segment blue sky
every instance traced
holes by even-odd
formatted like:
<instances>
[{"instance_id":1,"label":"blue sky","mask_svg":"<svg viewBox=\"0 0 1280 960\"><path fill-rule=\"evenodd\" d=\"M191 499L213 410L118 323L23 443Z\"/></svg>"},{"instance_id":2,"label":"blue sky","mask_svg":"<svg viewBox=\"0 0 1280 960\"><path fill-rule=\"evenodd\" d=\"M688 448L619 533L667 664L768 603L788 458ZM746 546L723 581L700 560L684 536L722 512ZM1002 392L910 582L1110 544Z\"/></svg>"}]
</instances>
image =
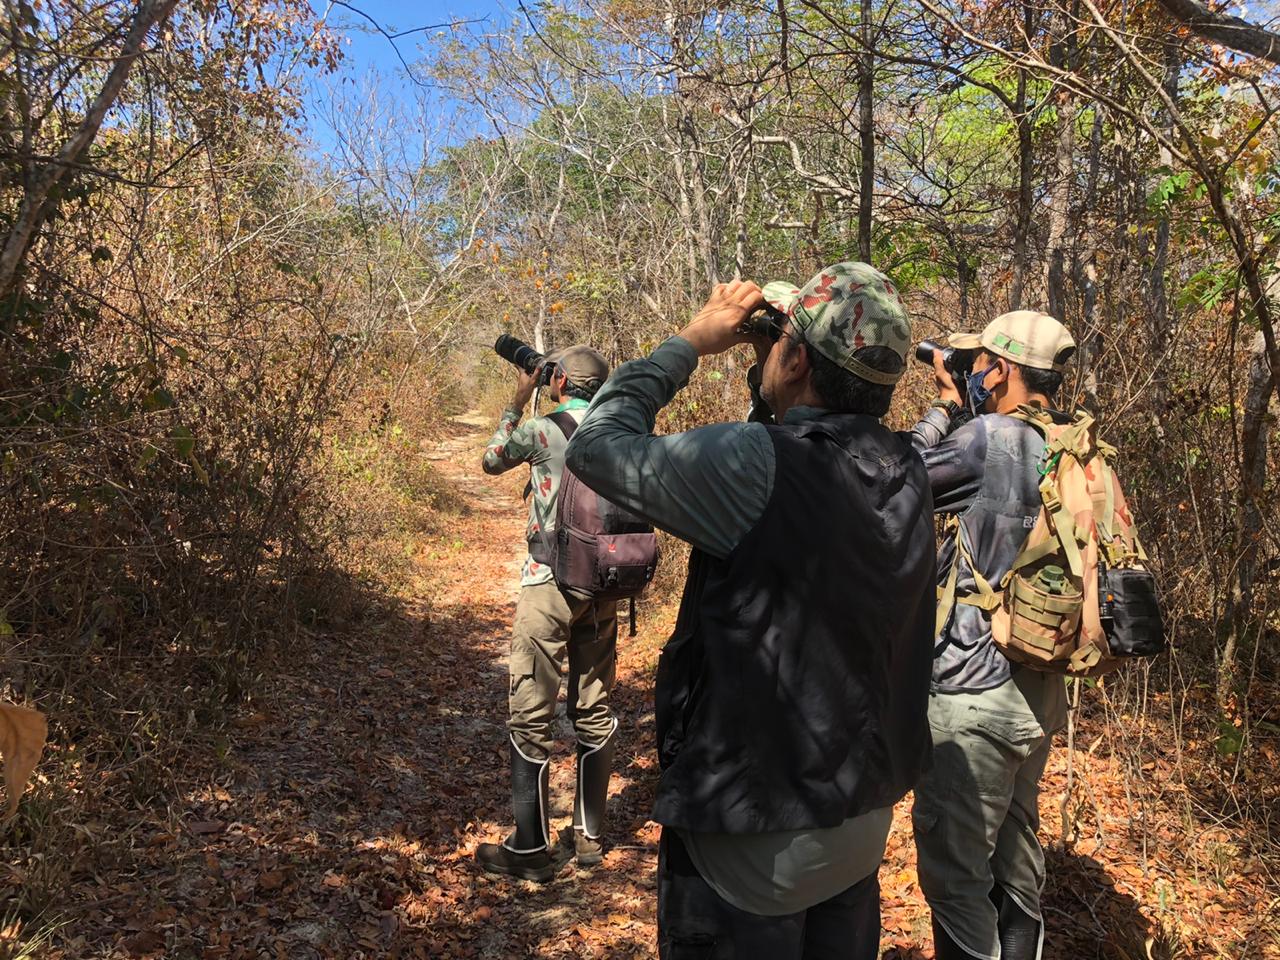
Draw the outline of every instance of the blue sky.
<instances>
[{"instance_id":1,"label":"blue sky","mask_svg":"<svg viewBox=\"0 0 1280 960\"><path fill-rule=\"evenodd\" d=\"M363 17L349 9L332 5L326 0L309 0L319 15L330 9L329 22L343 37L344 59L337 78L315 78L306 98L309 108L344 76L359 81L375 71L378 75L380 88L388 95L408 97L413 89L400 58L413 65L420 55L419 44L425 35L413 34L391 41L381 34ZM519 11L515 0L348 0L349 5L377 21L389 34L457 20L488 20L496 25L507 22ZM333 135L316 110L308 109L308 125L312 139L322 152L332 145Z\"/></svg>"}]
</instances>

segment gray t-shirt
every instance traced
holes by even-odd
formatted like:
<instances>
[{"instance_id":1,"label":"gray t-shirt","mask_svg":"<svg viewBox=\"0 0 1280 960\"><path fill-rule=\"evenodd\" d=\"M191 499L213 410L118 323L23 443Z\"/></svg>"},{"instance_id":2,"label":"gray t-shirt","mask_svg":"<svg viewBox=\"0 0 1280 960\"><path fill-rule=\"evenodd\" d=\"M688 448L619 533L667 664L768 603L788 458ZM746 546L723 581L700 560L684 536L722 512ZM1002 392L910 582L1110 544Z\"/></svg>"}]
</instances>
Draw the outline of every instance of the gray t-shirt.
<instances>
[{"instance_id":1,"label":"gray t-shirt","mask_svg":"<svg viewBox=\"0 0 1280 960\"><path fill-rule=\"evenodd\" d=\"M680 830L680 837L701 877L724 899L737 908L757 915L778 916L803 911L840 893L879 870L893 817L893 807L885 807L854 817L835 828L746 834L703 833Z\"/></svg>"},{"instance_id":2,"label":"gray t-shirt","mask_svg":"<svg viewBox=\"0 0 1280 960\"><path fill-rule=\"evenodd\" d=\"M913 444L921 453L927 469L937 515L958 515L958 525L941 543L938 558L939 584L945 584L953 562L959 563L957 593L973 593L976 581L967 563L955 553L955 537L958 530L976 565L989 584L998 585L1017 557L1040 512L1039 468L1045 446L1042 434L1024 420L1004 414L984 414L952 430L946 412L932 408L913 429ZM936 642L933 676L934 689L947 693L972 692L996 688L1011 679L1010 663L991 640L991 615L977 606L956 604Z\"/></svg>"}]
</instances>

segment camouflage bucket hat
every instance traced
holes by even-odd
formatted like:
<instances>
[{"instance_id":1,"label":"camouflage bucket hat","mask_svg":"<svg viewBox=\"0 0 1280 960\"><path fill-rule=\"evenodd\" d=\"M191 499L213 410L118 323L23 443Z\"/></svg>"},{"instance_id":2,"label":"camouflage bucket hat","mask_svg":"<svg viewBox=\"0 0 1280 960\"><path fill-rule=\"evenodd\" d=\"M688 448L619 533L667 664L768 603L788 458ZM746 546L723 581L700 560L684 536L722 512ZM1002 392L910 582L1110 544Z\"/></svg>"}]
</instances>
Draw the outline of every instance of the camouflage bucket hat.
<instances>
[{"instance_id":1,"label":"camouflage bucket hat","mask_svg":"<svg viewBox=\"0 0 1280 960\"><path fill-rule=\"evenodd\" d=\"M970 333L955 333L950 336L948 342L950 346L962 349L981 349L1026 367L1063 372L1076 347L1074 340L1063 324L1050 315L1035 310L1020 310L1003 314L990 321L980 334Z\"/></svg>"},{"instance_id":2,"label":"camouflage bucket hat","mask_svg":"<svg viewBox=\"0 0 1280 960\"><path fill-rule=\"evenodd\" d=\"M762 291L767 302L789 315L793 325L818 352L842 368L870 382L886 385L896 384L906 370L905 358L912 341L909 317L898 296L895 284L886 276L865 263L848 261L824 268L800 290L785 282L769 282ZM903 362L900 371L889 373L873 369L852 357L855 351L868 346L889 347Z\"/></svg>"},{"instance_id":3,"label":"camouflage bucket hat","mask_svg":"<svg viewBox=\"0 0 1280 960\"><path fill-rule=\"evenodd\" d=\"M608 378L610 372L608 363L598 351L586 345L575 345L547 354L547 361L557 364L571 383L586 390L593 391L598 390Z\"/></svg>"}]
</instances>

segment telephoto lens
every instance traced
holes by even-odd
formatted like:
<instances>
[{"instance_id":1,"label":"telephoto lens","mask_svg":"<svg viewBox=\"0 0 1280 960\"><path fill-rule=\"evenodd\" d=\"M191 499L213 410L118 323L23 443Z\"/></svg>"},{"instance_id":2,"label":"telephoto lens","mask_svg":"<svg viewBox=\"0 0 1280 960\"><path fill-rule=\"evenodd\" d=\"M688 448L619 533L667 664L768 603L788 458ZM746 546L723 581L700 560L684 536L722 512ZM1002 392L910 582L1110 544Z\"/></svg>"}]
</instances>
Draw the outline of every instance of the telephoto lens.
<instances>
[{"instance_id":1,"label":"telephoto lens","mask_svg":"<svg viewBox=\"0 0 1280 960\"><path fill-rule=\"evenodd\" d=\"M526 343L508 334L503 334L498 336L493 348L496 353L505 360L523 369L526 373L533 374L544 359L544 355L539 353Z\"/></svg>"},{"instance_id":2,"label":"telephoto lens","mask_svg":"<svg viewBox=\"0 0 1280 960\"><path fill-rule=\"evenodd\" d=\"M955 353L954 348L943 347L940 343L930 340L922 340L915 349L915 359L922 364L932 366L934 352L941 351L945 368Z\"/></svg>"}]
</instances>

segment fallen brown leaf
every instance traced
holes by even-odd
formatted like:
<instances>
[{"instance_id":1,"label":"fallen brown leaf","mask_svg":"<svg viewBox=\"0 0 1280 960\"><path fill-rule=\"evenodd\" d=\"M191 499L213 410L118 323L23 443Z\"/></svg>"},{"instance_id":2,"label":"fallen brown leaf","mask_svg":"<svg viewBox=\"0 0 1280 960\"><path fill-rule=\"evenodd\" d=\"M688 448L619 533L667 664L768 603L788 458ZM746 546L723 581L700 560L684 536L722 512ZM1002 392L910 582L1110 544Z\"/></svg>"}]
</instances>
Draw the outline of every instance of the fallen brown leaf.
<instances>
[{"instance_id":1,"label":"fallen brown leaf","mask_svg":"<svg viewBox=\"0 0 1280 960\"><path fill-rule=\"evenodd\" d=\"M8 806L4 819L9 820L16 814L21 797L46 743L48 729L46 717L39 711L10 704L0 704L0 751L4 759L4 774L8 800Z\"/></svg>"},{"instance_id":2,"label":"fallen brown leaf","mask_svg":"<svg viewBox=\"0 0 1280 960\"><path fill-rule=\"evenodd\" d=\"M225 830L227 826L226 822L215 820L210 820L206 821L195 821L187 825L191 833L197 835L206 835L219 833Z\"/></svg>"},{"instance_id":3,"label":"fallen brown leaf","mask_svg":"<svg viewBox=\"0 0 1280 960\"><path fill-rule=\"evenodd\" d=\"M285 875L283 871L279 870L274 870L265 872L259 875L257 882L258 889L265 891L272 891L280 889L285 884Z\"/></svg>"}]
</instances>

